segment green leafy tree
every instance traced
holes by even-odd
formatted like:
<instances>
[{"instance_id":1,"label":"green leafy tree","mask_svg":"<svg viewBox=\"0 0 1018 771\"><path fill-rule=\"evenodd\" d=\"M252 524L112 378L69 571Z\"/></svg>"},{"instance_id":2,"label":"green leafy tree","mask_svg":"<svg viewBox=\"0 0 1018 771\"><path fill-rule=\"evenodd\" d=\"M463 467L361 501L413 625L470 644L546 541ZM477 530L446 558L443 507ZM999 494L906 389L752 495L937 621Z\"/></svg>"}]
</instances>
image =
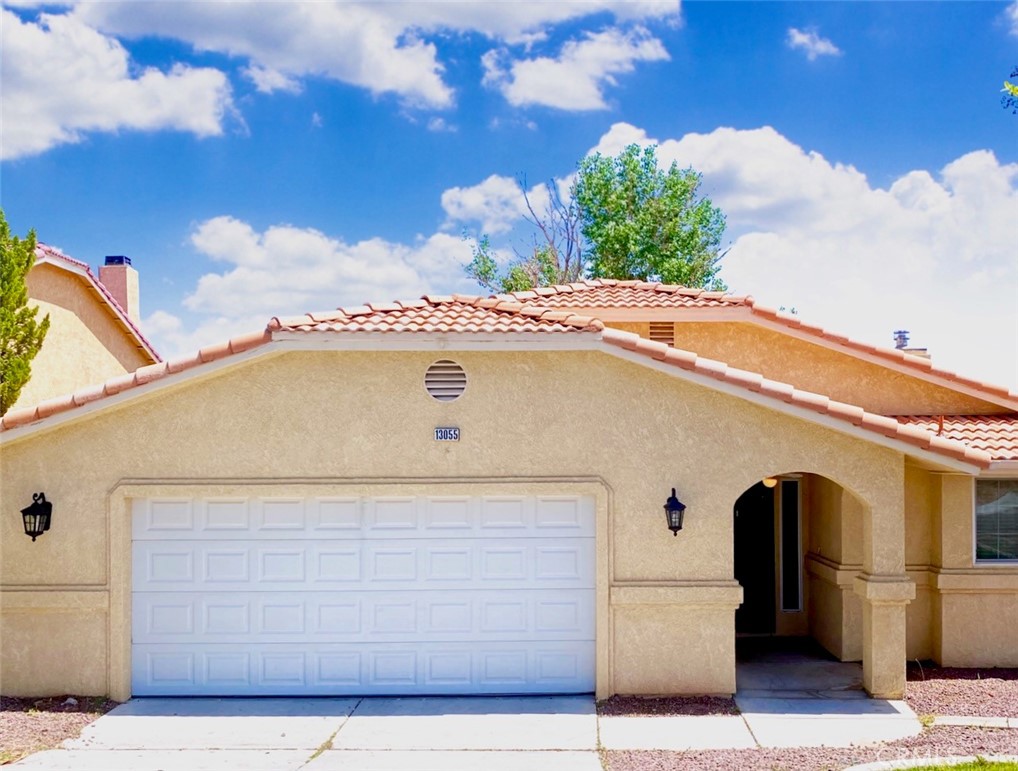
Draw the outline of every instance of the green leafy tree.
<instances>
[{"instance_id":1,"label":"green leafy tree","mask_svg":"<svg viewBox=\"0 0 1018 771\"><path fill-rule=\"evenodd\" d=\"M585 277L653 280L721 290L726 288L717 275L723 255L719 250L726 224L724 214L699 192L701 176L692 169L679 169L675 163L666 171L659 167L654 146L642 149L634 143L614 157L592 155L579 162L576 178L563 201L553 180L548 186L548 203L540 213L534 208L523 177L517 181L528 211L524 218L533 226L533 242L525 252L516 251L516 259L502 268L486 234L474 245L473 258L465 272L491 292L514 292L557 283L569 283Z\"/></svg>"},{"instance_id":2,"label":"green leafy tree","mask_svg":"<svg viewBox=\"0 0 1018 771\"><path fill-rule=\"evenodd\" d=\"M1005 95L1001 97L1001 104L1004 109L1010 109L1012 113L1018 115L1018 85L1014 84L1009 81L1004 81L1002 92ZM1018 67L1015 67L1010 74L1010 78L1018 77Z\"/></svg>"},{"instance_id":3,"label":"green leafy tree","mask_svg":"<svg viewBox=\"0 0 1018 771\"><path fill-rule=\"evenodd\" d=\"M12 236L4 214L0 209L0 415L4 414L15 402L31 374L31 362L40 349L49 326L49 315L40 321L36 319L38 308L27 306L28 296L26 277L35 260L36 237L34 231L30 231L25 239Z\"/></svg>"},{"instance_id":4,"label":"green leafy tree","mask_svg":"<svg viewBox=\"0 0 1018 771\"><path fill-rule=\"evenodd\" d=\"M725 215L700 193L701 175L691 168L681 169L674 163L665 171L659 167L654 146L641 148L633 143L613 158L595 154L580 161L574 195L581 215L582 233L588 245L589 275L604 278L656 280L693 287L726 288L717 276L722 256L720 245L726 224Z\"/></svg>"}]
</instances>

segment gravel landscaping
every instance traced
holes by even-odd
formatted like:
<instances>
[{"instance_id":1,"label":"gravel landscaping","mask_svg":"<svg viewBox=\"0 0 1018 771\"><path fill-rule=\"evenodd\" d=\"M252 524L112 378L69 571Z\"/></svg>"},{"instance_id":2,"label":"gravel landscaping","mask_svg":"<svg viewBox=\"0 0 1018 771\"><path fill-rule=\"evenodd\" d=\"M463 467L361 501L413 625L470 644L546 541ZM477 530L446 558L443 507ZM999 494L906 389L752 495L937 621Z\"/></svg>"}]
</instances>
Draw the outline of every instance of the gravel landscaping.
<instances>
[{"instance_id":1,"label":"gravel landscaping","mask_svg":"<svg viewBox=\"0 0 1018 771\"><path fill-rule=\"evenodd\" d=\"M56 747L66 739L77 737L85 726L117 706L117 702L99 697L16 698L0 696L0 765L11 763L31 753Z\"/></svg>"},{"instance_id":2,"label":"gravel landscaping","mask_svg":"<svg viewBox=\"0 0 1018 771\"><path fill-rule=\"evenodd\" d=\"M691 697L659 697L613 696L597 703L597 713L602 716L671 716L738 715L739 711L733 699L728 697L713 697L709 696Z\"/></svg>"},{"instance_id":3,"label":"gravel landscaping","mask_svg":"<svg viewBox=\"0 0 1018 771\"><path fill-rule=\"evenodd\" d=\"M906 700L910 707L919 715L941 715L999 717L1018 717L1018 669L992 668L974 669L945 668L912 662L908 666Z\"/></svg>"},{"instance_id":4,"label":"gravel landscaping","mask_svg":"<svg viewBox=\"0 0 1018 771\"><path fill-rule=\"evenodd\" d=\"M743 771L836 771L858 764L879 761L911 759L921 760L951 756L1018 755L1018 729L979 729L947 726L927 729L919 736L873 746L842 748L812 748L690 751L686 752L662 751L608 751L603 753L606 771L729 771L734 768Z\"/></svg>"}]
</instances>

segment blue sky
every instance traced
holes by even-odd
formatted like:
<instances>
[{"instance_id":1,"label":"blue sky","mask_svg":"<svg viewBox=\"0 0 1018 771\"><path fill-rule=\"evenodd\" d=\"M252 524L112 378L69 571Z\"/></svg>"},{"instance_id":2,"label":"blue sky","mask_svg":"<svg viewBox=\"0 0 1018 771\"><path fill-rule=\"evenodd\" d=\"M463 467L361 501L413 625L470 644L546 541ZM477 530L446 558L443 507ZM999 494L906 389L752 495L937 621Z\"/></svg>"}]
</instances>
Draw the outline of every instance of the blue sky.
<instances>
[{"instance_id":1,"label":"blue sky","mask_svg":"<svg viewBox=\"0 0 1018 771\"><path fill-rule=\"evenodd\" d=\"M539 201L549 180L562 184L588 151L616 152L631 141L657 143L659 158L703 171L703 188L729 215L723 276L733 291L797 309L803 319L868 342L890 345L892 329L909 328L914 345L929 347L938 366L1018 388L1018 118L999 106L1001 84L1018 62L1018 3L761 3L592 0L551 3L375 2L235 3L140 0L48 4L20 1L3 3L3 122L0 200L15 233L35 227L40 239L96 266L105 254L130 254L142 276L143 329L168 356L264 325L267 317L449 291L479 291L462 273L471 237L486 231L506 257L528 238L514 181L522 174Z\"/></svg>"}]
</instances>

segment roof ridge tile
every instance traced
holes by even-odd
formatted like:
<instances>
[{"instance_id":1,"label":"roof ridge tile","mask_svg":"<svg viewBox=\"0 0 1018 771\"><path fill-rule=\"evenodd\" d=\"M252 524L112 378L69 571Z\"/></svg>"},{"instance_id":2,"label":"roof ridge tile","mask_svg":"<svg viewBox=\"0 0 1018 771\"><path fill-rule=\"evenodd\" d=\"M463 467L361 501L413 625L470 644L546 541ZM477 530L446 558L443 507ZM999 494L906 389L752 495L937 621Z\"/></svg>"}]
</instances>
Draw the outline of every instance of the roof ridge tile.
<instances>
[{"instance_id":1,"label":"roof ridge tile","mask_svg":"<svg viewBox=\"0 0 1018 771\"><path fill-rule=\"evenodd\" d=\"M104 384L104 390L107 396L114 395L128 389L136 384L134 373L132 372L109 379Z\"/></svg>"},{"instance_id":2,"label":"roof ridge tile","mask_svg":"<svg viewBox=\"0 0 1018 771\"><path fill-rule=\"evenodd\" d=\"M81 406L89 402L102 398L104 394L103 384L98 384L76 391L69 395L70 399L74 406Z\"/></svg>"},{"instance_id":3,"label":"roof ridge tile","mask_svg":"<svg viewBox=\"0 0 1018 771\"><path fill-rule=\"evenodd\" d=\"M162 362L139 368L134 374L134 384L138 386L148 383L163 377L168 373L168 366L166 362Z\"/></svg>"}]
</instances>

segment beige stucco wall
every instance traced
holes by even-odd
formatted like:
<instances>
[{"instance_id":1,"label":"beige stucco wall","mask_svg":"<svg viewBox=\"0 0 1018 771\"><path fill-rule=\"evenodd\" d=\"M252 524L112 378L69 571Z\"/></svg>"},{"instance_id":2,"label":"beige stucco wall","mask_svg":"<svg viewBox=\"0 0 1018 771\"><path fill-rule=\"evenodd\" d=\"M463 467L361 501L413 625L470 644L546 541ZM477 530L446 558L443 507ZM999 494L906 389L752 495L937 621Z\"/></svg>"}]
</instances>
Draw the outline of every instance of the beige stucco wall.
<instances>
[{"instance_id":1,"label":"beige stucco wall","mask_svg":"<svg viewBox=\"0 0 1018 771\"><path fill-rule=\"evenodd\" d=\"M1018 666L1018 564L978 562L974 561L974 480L968 476L948 474L930 474L927 481L931 498L935 502L929 582L932 597L930 645L933 657L945 666Z\"/></svg>"},{"instance_id":2,"label":"beige stucco wall","mask_svg":"<svg viewBox=\"0 0 1018 771\"><path fill-rule=\"evenodd\" d=\"M63 395L137 369L153 362L125 332L112 313L79 276L45 263L36 266L30 271L27 280L31 304L39 307L37 319L50 315L50 327L41 349L32 363L32 377L23 389L14 408L30 406L53 397Z\"/></svg>"},{"instance_id":3,"label":"beige stucco wall","mask_svg":"<svg viewBox=\"0 0 1018 771\"><path fill-rule=\"evenodd\" d=\"M313 485L319 490L382 480L388 485L465 483L530 485L579 484L604 487L604 526L599 530L598 693L728 693L734 689L733 616L742 594L733 580L732 505L742 492L764 476L796 470L834 479L881 516L861 530L866 547L858 558L869 573L892 576L904 570L901 518L904 462L902 454L600 352L440 352L314 352L270 353L5 446L0 460L5 502L26 503L41 489L54 504L53 528L34 544L22 534L16 517L0 517L0 605L4 635L0 657L0 687L7 694L77 691L125 697L129 691L130 497L173 484L185 492L222 484L233 490L269 483L284 489ZM463 397L452 403L436 403L423 390L424 371L436 358L454 358L466 368L469 386ZM688 507L685 528L676 539L665 529L661 506L673 485ZM433 442L432 429L439 424L460 426L463 440L455 444Z\"/></svg>"},{"instance_id":4,"label":"beige stucco wall","mask_svg":"<svg viewBox=\"0 0 1018 771\"><path fill-rule=\"evenodd\" d=\"M856 661L862 659L862 599L854 592L854 580L862 570L862 519L864 515L864 504L850 492L828 478L812 476L807 479L809 506L807 510L810 524L805 559L806 578L810 590L808 608L810 634L833 655L843 661Z\"/></svg>"},{"instance_id":5,"label":"beige stucco wall","mask_svg":"<svg viewBox=\"0 0 1018 771\"><path fill-rule=\"evenodd\" d=\"M820 345L815 344L748 322L680 322L675 324L675 346L758 373L775 380L794 384L798 388L823 394L837 400L860 406L880 414L954 414L1007 412L1007 410L989 403ZM612 326L649 336L649 324L608 322Z\"/></svg>"}]
</instances>

